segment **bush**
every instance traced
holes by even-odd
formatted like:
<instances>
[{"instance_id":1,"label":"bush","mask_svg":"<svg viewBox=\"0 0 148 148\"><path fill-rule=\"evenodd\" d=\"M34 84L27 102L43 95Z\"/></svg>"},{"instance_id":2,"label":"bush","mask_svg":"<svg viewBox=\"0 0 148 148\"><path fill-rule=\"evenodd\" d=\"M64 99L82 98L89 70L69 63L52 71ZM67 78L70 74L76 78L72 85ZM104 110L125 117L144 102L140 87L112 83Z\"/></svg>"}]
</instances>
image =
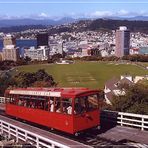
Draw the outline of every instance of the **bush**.
<instances>
[{"instance_id":1,"label":"bush","mask_svg":"<svg viewBox=\"0 0 148 148\"><path fill-rule=\"evenodd\" d=\"M127 87L127 86L123 89L125 89L125 93L127 93L123 96L114 96L113 100L112 101L112 109L118 111L124 112L128 112L140 114L148 114L148 95L147 97L148 93L148 79L146 82L142 83L141 82L136 84L132 86Z\"/></svg>"}]
</instances>

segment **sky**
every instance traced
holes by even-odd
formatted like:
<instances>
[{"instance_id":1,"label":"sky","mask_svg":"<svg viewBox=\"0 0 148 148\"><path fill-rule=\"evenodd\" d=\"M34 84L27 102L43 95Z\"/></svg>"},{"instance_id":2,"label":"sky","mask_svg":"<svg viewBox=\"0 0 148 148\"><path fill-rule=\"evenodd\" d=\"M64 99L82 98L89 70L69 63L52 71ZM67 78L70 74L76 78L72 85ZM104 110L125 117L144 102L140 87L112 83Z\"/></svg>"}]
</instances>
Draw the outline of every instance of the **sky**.
<instances>
[{"instance_id":1,"label":"sky","mask_svg":"<svg viewBox=\"0 0 148 148\"><path fill-rule=\"evenodd\" d=\"M49 18L54 19L58 19L62 17L66 17L81 18L86 17L84 18L89 18L110 17L125 17L144 16L148 16L148 0L0 0L0 19L7 19L24 18L45 19Z\"/></svg>"}]
</instances>

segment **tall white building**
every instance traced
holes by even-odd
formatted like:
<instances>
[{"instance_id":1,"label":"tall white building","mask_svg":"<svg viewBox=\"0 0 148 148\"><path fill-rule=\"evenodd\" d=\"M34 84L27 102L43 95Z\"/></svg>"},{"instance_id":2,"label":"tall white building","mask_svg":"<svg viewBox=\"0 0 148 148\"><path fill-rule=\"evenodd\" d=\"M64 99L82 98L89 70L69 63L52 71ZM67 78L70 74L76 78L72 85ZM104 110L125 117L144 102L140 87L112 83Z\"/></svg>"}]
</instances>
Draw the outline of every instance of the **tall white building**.
<instances>
[{"instance_id":1,"label":"tall white building","mask_svg":"<svg viewBox=\"0 0 148 148\"><path fill-rule=\"evenodd\" d=\"M16 47L16 38L13 36L9 34L5 36L3 40L4 47L2 53L2 60L8 60L17 61L19 58L19 48Z\"/></svg>"}]
</instances>

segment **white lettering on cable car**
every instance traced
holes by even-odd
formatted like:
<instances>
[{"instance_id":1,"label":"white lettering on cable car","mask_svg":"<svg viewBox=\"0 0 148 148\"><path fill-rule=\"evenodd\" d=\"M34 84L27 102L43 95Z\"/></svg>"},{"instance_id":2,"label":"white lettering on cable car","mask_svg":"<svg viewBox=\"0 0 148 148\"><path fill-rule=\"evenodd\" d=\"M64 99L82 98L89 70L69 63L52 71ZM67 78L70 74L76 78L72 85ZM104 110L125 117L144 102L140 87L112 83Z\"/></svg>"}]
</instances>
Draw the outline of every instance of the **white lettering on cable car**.
<instances>
[{"instance_id":1,"label":"white lettering on cable car","mask_svg":"<svg viewBox=\"0 0 148 148\"><path fill-rule=\"evenodd\" d=\"M42 96L46 96L59 97L61 96L61 92L54 92L48 91L50 92L40 91L36 91L26 90L28 91L22 90L10 90L10 94L14 94L25 95L29 95Z\"/></svg>"}]
</instances>

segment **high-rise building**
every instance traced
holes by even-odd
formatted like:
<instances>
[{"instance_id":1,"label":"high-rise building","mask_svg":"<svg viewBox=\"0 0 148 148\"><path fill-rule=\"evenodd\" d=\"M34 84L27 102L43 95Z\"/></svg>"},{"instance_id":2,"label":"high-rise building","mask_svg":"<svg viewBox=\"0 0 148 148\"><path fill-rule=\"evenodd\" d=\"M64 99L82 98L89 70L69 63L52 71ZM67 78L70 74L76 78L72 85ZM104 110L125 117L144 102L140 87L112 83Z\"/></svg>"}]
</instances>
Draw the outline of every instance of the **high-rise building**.
<instances>
[{"instance_id":1,"label":"high-rise building","mask_svg":"<svg viewBox=\"0 0 148 148\"><path fill-rule=\"evenodd\" d=\"M48 46L48 33L46 32L39 32L37 35L37 47L42 46Z\"/></svg>"},{"instance_id":2,"label":"high-rise building","mask_svg":"<svg viewBox=\"0 0 148 148\"><path fill-rule=\"evenodd\" d=\"M126 28L128 27L122 26L121 25L117 31L116 29L116 46L115 55L118 57L123 57L125 55L129 55L130 41L130 31Z\"/></svg>"},{"instance_id":3,"label":"high-rise building","mask_svg":"<svg viewBox=\"0 0 148 148\"><path fill-rule=\"evenodd\" d=\"M8 60L17 61L19 58L19 48L16 47L16 38L13 36L9 34L10 35L7 35L5 36L3 41L4 47L2 53L2 60Z\"/></svg>"},{"instance_id":4,"label":"high-rise building","mask_svg":"<svg viewBox=\"0 0 148 148\"><path fill-rule=\"evenodd\" d=\"M4 35L3 43L4 47L11 45L17 46L16 45L16 38L13 36L9 34L5 36Z\"/></svg>"}]
</instances>

